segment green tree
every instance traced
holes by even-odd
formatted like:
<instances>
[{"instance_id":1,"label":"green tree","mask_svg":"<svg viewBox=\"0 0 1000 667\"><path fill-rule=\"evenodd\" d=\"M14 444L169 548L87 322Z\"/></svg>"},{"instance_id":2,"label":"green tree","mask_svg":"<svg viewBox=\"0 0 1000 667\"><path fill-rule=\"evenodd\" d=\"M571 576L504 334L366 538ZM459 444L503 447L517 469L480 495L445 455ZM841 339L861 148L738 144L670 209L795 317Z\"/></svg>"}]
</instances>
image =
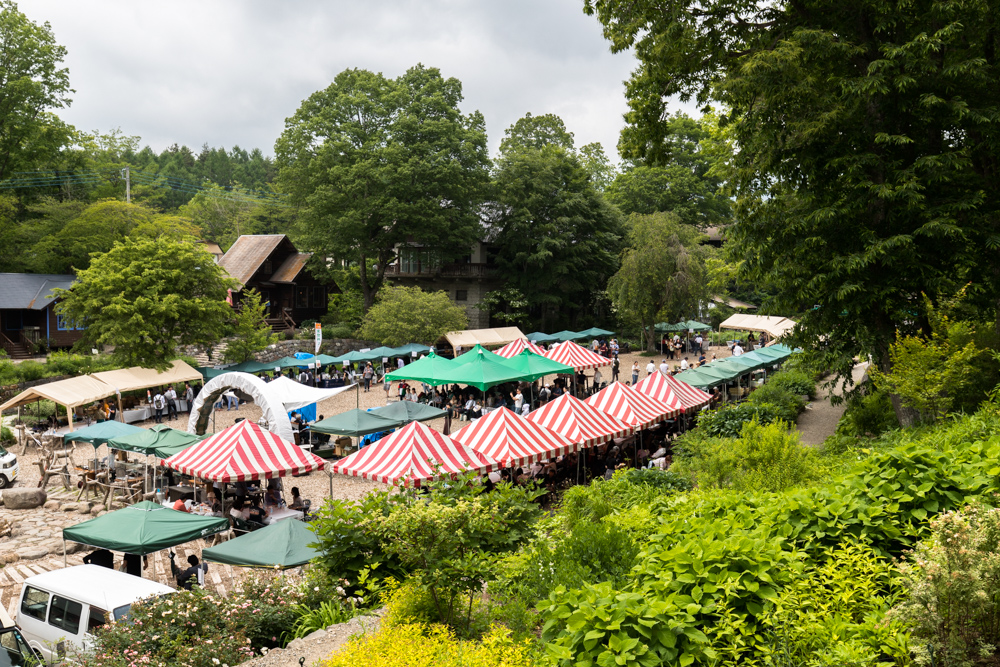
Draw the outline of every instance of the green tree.
<instances>
[{"instance_id":1,"label":"green tree","mask_svg":"<svg viewBox=\"0 0 1000 667\"><path fill-rule=\"evenodd\" d=\"M814 2L639 1L585 0L585 11L597 14L615 51L634 49L640 63L626 87L630 107L625 150L644 156L668 134L664 108L669 97L722 102L726 128L737 147L729 177L737 199L736 221L728 231L728 243L741 261L743 280L769 283L777 291L773 303L788 315L799 313L798 341L822 353L826 362L846 378L857 355L870 355L884 372L891 371L890 347L898 334L930 337L929 321L921 307L922 293L934 302L968 280L983 305L998 314L1000 265L991 249L1000 245L1000 170L996 169L1000 135L1000 60L996 29L1000 6L995 0L976 3L935 0L919 4Z\"/></svg>"},{"instance_id":2,"label":"green tree","mask_svg":"<svg viewBox=\"0 0 1000 667\"><path fill-rule=\"evenodd\" d=\"M509 127L505 132L505 136L500 145L500 154L508 154L513 152L527 149L538 150L551 146L555 146L571 152L574 148L574 134L568 131L562 118L554 114L545 114L538 116L534 116L529 112Z\"/></svg>"},{"instance_id":3,"label":"green tree","mask_svg":"<svg viewBox=\"0 0 1000 667\"><path fill-rule=\"evenodd\" d=\"M442 335L450 331L467 329L468 318L464 309L453 304L445 292L426 292L416 287L391 286L381 289L377 303L366 312L360 332L361 337L394 347L413 342L432 346Z\"/></svg>"},{"instance_id":4,"label":"green tree","mask_svg":"<svg viewBox=\"0 0 1000 667\"><path fill-rule=\"evenodd\" d=\"M658 319L673 321L684 319L693 312L707 295L705 256L706 252L700 244L701 237L696 230L682 223L676 214L658 213L646 216L633 216L629 219L628 244L622 255L620 269L608 282L607 293L620 318L627 323L639 325L645 336L647 352L655 352L655 334L653 326Z\"/></svg>"},{"instance_id":5,"label":"green tree","mask_svg":"<svg viewBox=\"0 0 1000 667\"><path fill-rule=\"evenodd\" d=\"M66 96L71 92L68 69L59 67L66 55L65 48L57 44L48 23L40 25L31 22L11 0L1 0L0 5L0 88L3 92L0 104L0 181L7 179L15 171L33 169L56 157L69 140L71 130L50 111L68 106L71 100Z\"/></svg>"},{"instance_id":6,"label":"green tree","mask_svg":"<svg viewBox=\"0 0 1000 667\"><path fill-rule=\"evenodd\" d=\"M275 148L283 185L303 210L298 238L321 256L351 261L359 268L365 310L371 308L399 244L410 243L433 247L444 261L463 254L480 235L479 212L488 180L488 159L484 118L477 112L465 116L457 108L462 99L461 83L455 78L444 79L438 70L417 65L395 80L363 70L352 69L340 73L331 86L310 96L287 122Z\"/></svg>"},{"instance_id":7,"label":"green tree","mask_svg":"<svg viewBox=\"0 0 1000 667\"><path fill-rule=\"evenodd\" d=\"M583 166L590 175L594 187L599 191L604 192L615 179L617 174L615 167L610 161L605 152L602 145L598 141L582 146L579 150L579 157Z\"/></svg>"},{"instance_id":8,"label":"green tree","mask_svg":"<svg viewBox=\"0 0 1000 667\"><path fill-rule=\"evenodd\" d=\"M215 344L225 335L232 317L231 309L226 302L227 289L235 286L206 250L191 242L170 239L126 238L106 253L95 257L88 268L77 272L77 282L68 290L61 290L57 312L71 321L85 324L84 343L114 346L113 358L122 364L164 369L178 356L180 347L190 345L208 347Z\"/></svg>"},{"instance_id":9,"label":"green tree","mask_svg":"<svg viewBox=\"0 0 1000 667\"><path fill-rule=\"evenodd\" d=\"M261 301L261 296L254 288L241 293L239 308L235 317L235 325L230 339L224 353L224 360L233 363L242 363L252 360L256 352L261 351L278 341L278 335L273 333L266 321L267 309Z\"/></svg>"},{"instance_id":10,"label":"green tree","mask_svg":"<svg viewBox=\"0 0 1000 667\"><path fill-rule=\"evenodd\" d=\"M494 245L492 249L496 262L508 277L509 284L521 291L532 307L541 309L543 325L555 312L566 318L590 304L596 292L603 290L608 277L616 270L616 257L623 232L621 215L603 199L577 155L558 142L550 143L520 141L506 143L507 149L499 158L494 179L494 206L490 215ZM508 137L522 135L514 132L515 125L508 132Z\"/></svg>"}]
</instances>

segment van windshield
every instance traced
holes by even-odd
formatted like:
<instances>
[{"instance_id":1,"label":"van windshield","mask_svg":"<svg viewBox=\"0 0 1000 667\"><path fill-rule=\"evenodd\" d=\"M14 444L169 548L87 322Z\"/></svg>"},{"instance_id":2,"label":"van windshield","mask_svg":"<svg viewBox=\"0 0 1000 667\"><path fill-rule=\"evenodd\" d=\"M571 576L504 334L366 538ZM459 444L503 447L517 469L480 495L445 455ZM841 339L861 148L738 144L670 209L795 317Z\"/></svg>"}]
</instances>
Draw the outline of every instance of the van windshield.
<instances>
[{"instance_id":1,"label":"van windshield","mask_svg":"<svg viewBox=\"0 0 1000 667\"><path fill-rule=\"evenodd\" d=\"M129 612L130 612L131 604L127 604L129 605L124 605L113 610L114 619L116 622L128 618Z\"/></svg>"},{"instance_id":2,"label":"van windshield","mask_svg":"<svg viewBox=\"0 0 1000 667\"><path fill-rule=\"evenodd\" d=\"M0 457L5 457L8 453L8 452L1 444L0 446Z\"/></svg>"}]
</instances>

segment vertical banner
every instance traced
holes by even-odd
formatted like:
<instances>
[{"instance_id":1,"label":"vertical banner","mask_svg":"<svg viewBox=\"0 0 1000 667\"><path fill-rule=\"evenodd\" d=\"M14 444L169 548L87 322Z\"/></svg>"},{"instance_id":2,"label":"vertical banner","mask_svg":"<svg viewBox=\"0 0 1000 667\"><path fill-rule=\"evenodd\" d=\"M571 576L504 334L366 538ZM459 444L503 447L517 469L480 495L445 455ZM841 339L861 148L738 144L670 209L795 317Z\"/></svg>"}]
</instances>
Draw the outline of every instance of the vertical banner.
<instances>
[{"instance_id":1,"label":"vertical banner","mask_svg":"<svg viewBox=\"0 0 1000 667\"><path fill-rule=\"evenodd\" d=\"M319 354L320 349L322 342L322 324L316 321L315 325L315 350L314 354Z\"/></svg>"}]
</instances>

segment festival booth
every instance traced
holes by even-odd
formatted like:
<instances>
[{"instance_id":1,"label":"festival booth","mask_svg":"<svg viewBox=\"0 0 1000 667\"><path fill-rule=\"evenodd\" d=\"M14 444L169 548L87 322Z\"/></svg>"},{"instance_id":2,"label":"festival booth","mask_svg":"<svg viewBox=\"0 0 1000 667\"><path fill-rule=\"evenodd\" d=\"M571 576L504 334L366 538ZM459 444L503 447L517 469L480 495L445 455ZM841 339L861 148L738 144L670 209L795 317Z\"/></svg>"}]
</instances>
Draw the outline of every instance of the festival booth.
<instances>
[{"instance_id":1,"label":"festival booth","mask_svg":"<svg viewBox=\"0 0 1000 667\"><path fill-rule=\"evenodd\" d=\"M773 338L779 338L793 329L796 323L792 320L784 317L741 314L734 314L720 324L718 328L742 331L765 332Z\"/></svg>"},{"instance_id":2,"label":"festival booth","mask_svg":"<svg viewBox=\"0 0 1000 667\"><path fill-rule=\"evenodd\" d=\"M587 336L578 332L568 330L564 330L551 335L556 340L562 342L573 341L582 339Z\"/></svg>"},{"instance_id":3,"label":"festival booth","mask_svg":"<svg viewBox=\"0 0 1000 667\"><path fill-rule=\"evenodd\" d=\"M699 410L711 402L712 396L683 382L672 376L655 371L632 387L637 391L654 399L674 406L674 398L684 412L691 412Z\"/></svg>"},{"instance_id":4,"label":"festival booth","mask_svg":"<svg viewBox=\"0 0 1000 667\"><path fill-rule=\"evenodd\" d=\"M553 335L540 332L533 332L526 335L526 339L534 343L549 343L558 341L558 339Z\"/></svg>"},{"instance_id":5,"label":"festival booth","mask_svg":"<svg viewBox=\"0 0 1000 667\"><path fill-rule=\"evenodd\" d=\"M427 355L395 371L388 373L386 377L388 381L411 380L425 383L434 386L444 383L436 379L454 367L454 360L439 356L431 350Z\"/></svg>"},{"instance_id":6,"label":"festival booth","mask_svg":"<svg viewBox=\"0 0 1000 667\"><path fill-rule=\"evenodd\" d=\"M307 386L287 377L282 376L276 378L265 385L265 389L276 401L281 403L289 416L294 412L299 412L305 420L311 422L317 419L317 408L316 404L320 401L328 399L353 388L353 384L335 388L319 388Z\"/></svg>"},{"instance_id":7,"label":"festival booth","mask_svg":"<svg viewBox=\"0 0 1000 667\"><path fill-rule=\"evenodd\" d=\"M496 355L509 359L519 355L523 350L527 349L540 356L544 356L545 352L544 348L526 339L519 339L509 343L496 351Z\"/></svg>"},{"instance_id":8,"label":"festival booth","mask_svg":"<svg viewBox=\"0 0 1000 667\"><path fill-rule=\"evenodd\" d=\"M397 401L386 406L372 409L369 414L374 414L380 417L397 421L404 425L413 422L422 422L446 416L446 411L426 404L409 401Z\"/></svg>"},{"instance_id":9,"label":"festival booth","mask_svg":"<svg viewBox=\"0 0 1000 667\"><path fill-rule=\"evenodd\" d=\"M615 382L586 399L585 403L622 421L637 429L641 429L663 420L680 414L680 407L675 407L656 400L638 391L619 382Z\"/></svg>"},{"instance_id":10,"label":"festival booth","mask_svg":"<svg viewBox=\"0 0 1000 667\"><path fill-rule=\"evenodd\" d=\"M564 436L517 415L508 409L501 407L478 419L452 435L452 439L484 455L490 459L501 463L503 467L519 467L566 454L578 450L578 443L573 442Z\"/></svg>"},{"instance_id":11,"label":"festival booth","mask_svg":"<svg viewBox=\"0 0 1000 667\"><path fill-rule=\"evenodd\" d=\"M367 479L393 485L401 482L405 486L426 480L439 479L455 474L469 472L487 473L497 468L497 463L487 456L418 422L414 422L375 443L335 463L332 467L333 472Z\"/></svg>"},{"instance_id":12,"label":"festival booth","mask_svg":"<svg viewBox=\"0 0 1000 667\"><path fill-rule=\"evenodd\" d=\"M613 336L615 332L602 329L597 327L593 327L579 332L578 333L581 337L590 338L590 339L606 337L607 336Z\"/></svg>"},{"instance_id":13,"label":"festival booth","mask_svg":"<svg viewBox=\"0 0 1000 667\"><path fill-rule=\"evenodd\" d=\"M161 465L194 478L224 484L263 480L290 475L301 475L326 468L326 461L266 430L249 420L243 420L164 460ZM287 515L301 517L303 513L285 509Z\"/></svg>"},{"instance_id":14,"label":"festival booth","mask_svg":"<svg viewBox=\"0 0 1000 667\"><path fill-rule=\"evenodd\" d=\"M316 535L307 523L299 521L279 521L258 530L246 533L231 540L204 550L202 556L204 561L243 567L276 570L283 570L302 566L321 555L320 551L311 545L316 542Z\"/></svg>"},{"instance_id":15,"label":"festival booth","mask_svg":"<svg viewBox=\"0 0 1000 667\"><path fill-rule=\"evenodd\" d=\"M123 436L145 433L146 429L117 421L103 421L63 435L63 439L66 444L74 441L85 442L92 445L96 449L114 439Z\"/></svg>"},{"instance_id":16,"label":"festival booth","mask_svg":"<svg viewBox=\"0 0 1000 667\"><path fill-rule=\"evenodd\" d=\"M144 501L63 529L62 533L64 545L64 566L66 565L65 542L70 541L118 552L142 556L198 539L222 533L229 529L229 522L225 518L199 516L166 508L153 502Z\"/></svg>"},{"instance_id":17,"label":"festival booth","mask_svg":"<svg viewBox=\"0 0 1000 667\"><path fill-rule=\"evenodd\" d=\"M632 426L607 413L601 411L569 394L565 394L526 416L529 421L556 432L579 444L581 448L589 448L631 434L633 430Z\"/></svg>"},{"instance_id":18,"label":"festival booth","mask_svg":"<svg viewBox=\"0 0 1000 667\"><path fill-rule=\"evenodd\" d=\"M452 363L452 367L437 378L439 384L461 384L475 387L483 391L493 386L507 382L520 381L523 373L508 360L476 344L470 351L456 358Z\"/></svg>"},{"instance_id":19,"label":"festival booth","mask_svg":"<svg viewBox=\"0 0 1000 667\"><path fill-rule=\"evenodd\" d=\"M454 331L446 333L443 338L452 349L455 356L459 355L462 350L467 350L477 345L495 347L499 347L516 340L526 338L517 326L500 328Z\"/></svg>"},{"instance_id":20,"label":"festival booth","mask_svg":"<svg viewBox=\"0 0 1000 667\"><path fill-rule=\"evenodd\" d=\"M597 354L571 341L566 340L545 353L544 357L571 367L577 371L586 370L611 365L612 360Z\"/></svg>"},{"instance_id":21,"label":"festival booth","mask_svg":"<svg viewBox=\"0 0 1000 667\"><path fill-rule=\"evenodd\" d=\"M690 369L679 373L674 378L694 387L704 390L727 384L735 379L736 373L727 372L722 368L713 368L711 363L694 369Z\"/></svg>"}]
</instances>

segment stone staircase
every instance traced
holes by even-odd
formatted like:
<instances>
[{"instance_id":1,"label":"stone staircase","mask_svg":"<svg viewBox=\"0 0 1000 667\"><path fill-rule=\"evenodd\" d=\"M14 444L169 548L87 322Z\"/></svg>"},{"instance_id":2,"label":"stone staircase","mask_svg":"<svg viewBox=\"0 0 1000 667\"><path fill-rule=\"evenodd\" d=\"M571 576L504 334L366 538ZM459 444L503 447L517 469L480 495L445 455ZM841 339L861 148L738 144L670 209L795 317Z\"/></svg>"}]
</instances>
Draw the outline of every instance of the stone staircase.
<instances>
[{"instance_id":1,"label":"stone staircase","mask_svg":"<svg viewBox=\"0 0 1000 667\"><path fill-rule=\"evenodd\" d=\"M206 352L202 352L192 355L198 366L204 367L207 366L214 366L222 363L223 356L228 346L228 342L224 341L214 346L211 350L211 359Z\"/></svg>"}]
</instances>

